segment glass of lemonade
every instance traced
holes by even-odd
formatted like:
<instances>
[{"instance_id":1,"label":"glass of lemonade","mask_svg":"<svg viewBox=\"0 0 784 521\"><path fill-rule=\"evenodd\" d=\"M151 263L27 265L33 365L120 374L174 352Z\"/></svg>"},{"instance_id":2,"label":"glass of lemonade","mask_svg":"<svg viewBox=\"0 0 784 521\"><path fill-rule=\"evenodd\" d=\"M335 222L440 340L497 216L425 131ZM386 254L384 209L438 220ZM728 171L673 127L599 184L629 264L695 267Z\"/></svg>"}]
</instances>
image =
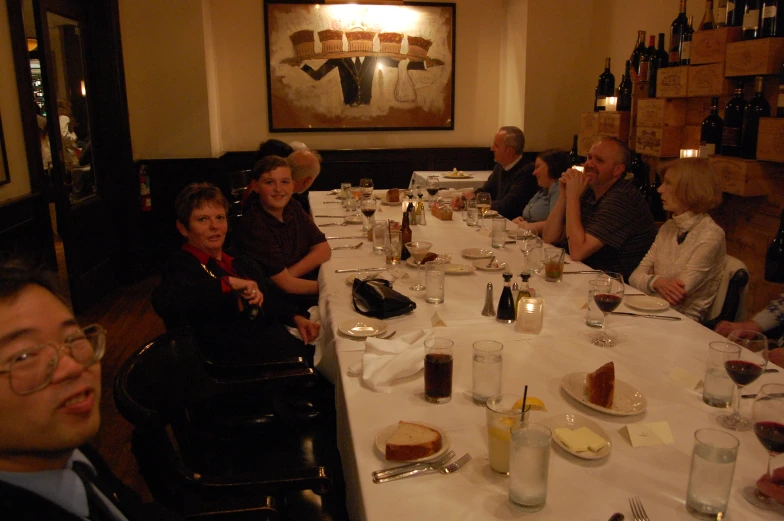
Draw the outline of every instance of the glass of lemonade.
<instances>
[{"instance_id":1,"label":"glass of lemonade","mask_svg":"<svg viewBox=\"0 0 784 521\"><path fill-rule=\"evenodd\" d=\"M513 425L518 424L523 420L522 404L523 400L522 396L511 394L499 394L486 399L486 415L488 434L488 447L490 466L493 471L503 474L509 474L509 457L511 434L510 430ZM527 419L530 411L530 404L526 406L525 419Z\"/></svg>"}]
</instances>

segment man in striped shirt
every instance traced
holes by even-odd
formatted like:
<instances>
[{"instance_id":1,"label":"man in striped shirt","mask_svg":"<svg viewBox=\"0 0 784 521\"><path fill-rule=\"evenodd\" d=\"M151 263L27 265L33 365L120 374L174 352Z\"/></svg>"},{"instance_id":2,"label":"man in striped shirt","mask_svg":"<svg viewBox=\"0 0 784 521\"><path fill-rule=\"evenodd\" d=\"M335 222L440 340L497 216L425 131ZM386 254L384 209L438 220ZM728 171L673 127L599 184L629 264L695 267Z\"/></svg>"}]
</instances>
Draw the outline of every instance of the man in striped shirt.
<instances>
[{"instance_id":1,"label":"man in striped shirt","mask_svg":"<svg viewBox=\"0 0 784 521\"><path fill-rule=\"evenodd\" d=\"M652 215L638 190L628 181L622 179L630 162L629 148L617 138L604 137L591 147L583 172L573 169L567 170L560 179L561 196L547 219L542 236L545 242L557 244L565 241L571 258L576 261L581 261L595 269L621 273L626 279L637 266L648 250L656 237L657 231Z\"/></svg>"}]
</instances>

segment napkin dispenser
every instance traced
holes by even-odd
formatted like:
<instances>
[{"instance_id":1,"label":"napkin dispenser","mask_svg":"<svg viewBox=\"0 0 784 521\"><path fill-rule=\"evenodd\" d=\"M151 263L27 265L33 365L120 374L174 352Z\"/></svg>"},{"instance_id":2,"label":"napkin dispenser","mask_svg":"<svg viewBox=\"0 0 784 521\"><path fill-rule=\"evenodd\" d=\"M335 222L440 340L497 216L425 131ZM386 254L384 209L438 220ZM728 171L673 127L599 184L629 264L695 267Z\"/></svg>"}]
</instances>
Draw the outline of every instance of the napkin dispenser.
<instances>
[{"instance_id":1,"label":"napkin dispenser","mask_svg":"<svg viewBox=\"0 0 784 521\"><path fill-rule=\"evenodd\" d=\"M516 314L515 329L517 332L531 334L539 334L543 326L543 320L544 310L543 312L544 300L540 297L524 297L518 300Z\"/></svg>"}]
</instances>

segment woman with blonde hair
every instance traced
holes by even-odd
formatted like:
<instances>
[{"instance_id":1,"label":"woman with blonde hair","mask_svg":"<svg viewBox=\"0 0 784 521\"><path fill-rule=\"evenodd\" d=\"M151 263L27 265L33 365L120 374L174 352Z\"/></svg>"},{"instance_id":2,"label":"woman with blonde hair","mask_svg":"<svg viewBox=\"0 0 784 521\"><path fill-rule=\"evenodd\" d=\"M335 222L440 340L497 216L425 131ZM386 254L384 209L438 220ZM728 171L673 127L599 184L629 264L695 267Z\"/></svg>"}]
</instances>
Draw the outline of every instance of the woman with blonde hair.
<instances>
[{"instance_id":1,"label":"woman with blonde hair","mask_svg":"<svg viewBox=\"0 0 784 521\"><path fill-rule=\"evenodd\" d=\"M720 205L722 198L717 174L706 159L698 158L676 159L665 167L663 183L658 190L665 210L672 213L672 218L663 225L650 249L629 279L629 284L647 294L661 297L677 310L695 320L704 319L714 300L720 284L725 262L726 249L724 232L707 213Z\"/></svg>"}]
</instances>

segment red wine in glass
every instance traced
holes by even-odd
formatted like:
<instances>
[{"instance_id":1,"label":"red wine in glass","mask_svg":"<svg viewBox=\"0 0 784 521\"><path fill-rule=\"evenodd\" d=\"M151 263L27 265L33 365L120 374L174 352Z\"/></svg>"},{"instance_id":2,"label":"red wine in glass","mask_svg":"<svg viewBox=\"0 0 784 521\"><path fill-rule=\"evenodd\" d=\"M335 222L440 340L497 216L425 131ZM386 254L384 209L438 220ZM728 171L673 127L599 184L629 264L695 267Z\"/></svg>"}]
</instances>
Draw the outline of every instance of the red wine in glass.
<instances>
[{"instance_id":1,"label":"red wine in glass","mask_svg":"<svg viewBox=\"0 0 784 521\"><path fill-rule=\"evenodd\" d=\"M439 188L435 187L437 188L428 188L426 189L428 193L431 197L435 196L439 190Z\"/></svg>"},{"instance_id":2,"label":"red wine in glass","mask_svg":"<svg viewBox=\"0 0 784 521\"><path fill-rule=\"evenodd\" d=\"M370 209L366 209L364 208L361 210L364 215L369 219L375 214L376 210L375 208Z\"/></svg>"},{"instance_id":3,"label":"red wine in glass","mask_svg":"<svg viewBox=\"0 0 784 521\"><path fill-rule=\"evenodd\" d=\"M763 373L763 368L759 365L752 362L741 360L727 360L724 365L727 372L730 377L738 386L742 387L755 381Z\"/></svg>"},{"instance_id":4,"label":"red wine in glass","mask_svg":"<svg viewBox=\"0 0 784 521\"><path fill-rule=\"evenodd\" d=\"M615 310L620 304L622 300L622 297L618 295L605 293L595 293L594 296L594 300L597 306L601 311L605 313L609 313Z\"/></svg>"},{"instance_id":5,"label":"red wine in glass","mask_svg":"<svg viewBox=\"0 0 784 521\"><path fill-rule=\"evenodd\" d=\"M759 421L754 424L753 429L755 434L760 442L769 452L779 454L784 452L784 424L773 421Z\"/></svg>"}]
</instances>

